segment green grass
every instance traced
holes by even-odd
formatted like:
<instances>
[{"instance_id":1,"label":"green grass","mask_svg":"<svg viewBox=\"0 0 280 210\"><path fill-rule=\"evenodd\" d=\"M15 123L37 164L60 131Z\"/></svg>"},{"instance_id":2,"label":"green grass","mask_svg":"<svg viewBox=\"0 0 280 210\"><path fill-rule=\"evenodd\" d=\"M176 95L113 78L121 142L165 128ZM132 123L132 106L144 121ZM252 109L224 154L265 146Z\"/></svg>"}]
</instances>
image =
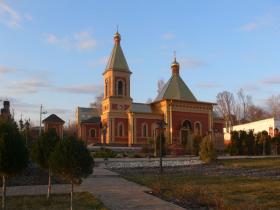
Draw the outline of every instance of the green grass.
<instances>
[{"instance_id":1,"label":"green grass","mask_svg":"<svg viewBox=\"0 0 280 210\"><path fill-rule=\"evenodd\" d=\"M217 161L218 163L228 168L265 168L280 168L280 158L261 158L259 159L237 159L219 160Z\"/></svg>"},{"instance_id":2,"label":"green grass","mask_svg":"<svg viewBox=\"0 0 280 210\"><path fill-rule=\"evenodd\" d=\"M133 174L124 176L127 179L149 187L157 194L162 196L165 200L175 200L179 203L184 205L186 202L215 209L236 210L280 209L280 178L259 178L239 176L229 176L215 175L217 176L201 175L198 176L182 174L178 173L174 174L165 174L161 177L153 174ZM259 168L265 170L271 168L280 168L280 158L267 158L265 159L250 159L228 160L219 160L218 163L223 165L227 168Z\"/></svg>"},{"instance_id":3,"label":"green grass","mask_svg":"<svg viewBox=\"0 0 280 210\"><path fill-rule=\"evenodd\" d=\"M6 210L69 210L70 208L70 194L61 194L59 195L52 195L52 196L49 202L46 200L46 196L8 196L6 202L7 207ZM107 210L102 203L102 202L92 196L90 193L85 192L83 193L74 193L73 208L73 209L78 210Z\"/></svg>"}]
</instances>

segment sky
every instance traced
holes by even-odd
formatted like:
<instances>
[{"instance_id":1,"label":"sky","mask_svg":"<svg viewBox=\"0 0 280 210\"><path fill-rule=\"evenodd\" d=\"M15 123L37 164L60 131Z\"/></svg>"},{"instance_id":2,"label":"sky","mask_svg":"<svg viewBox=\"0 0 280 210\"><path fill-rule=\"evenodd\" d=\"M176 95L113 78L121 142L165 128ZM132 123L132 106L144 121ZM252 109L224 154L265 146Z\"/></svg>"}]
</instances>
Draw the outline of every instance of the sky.
<instances>
[{"instance_id":1,"label":"sky","mask_svg":"<svg viewBox=\"0 0 280 210\"><path fill-rule=\"evenodd\" d=\"M215 102L217 94L225 90L235 93L242 87L246 94L251 95L255 104L261 106L265 106L267 98L274 94L279 94L280 76L280 0L274 0L143 0L139 1L123 0L116 1L110 0L99 1L95 0L0 0L0 100L10 99L15 118L31 119L34 124L38 124L40 103L49 114L55 113L67 122L75 120L75 110L77 106L87 107L95 100L95 96L103 92L103 80L102 75L113 46L113 36L118 28L122 38L121 44L131 71L131 95L134 102L146 102L148 98L154 99L157 94L157 81L162 79L166 82L171 76L170 64L172 63L175 50L177 59L180 64L180 75L192 91L198 100L203 101Z\"/></svg>"}]
</instances>

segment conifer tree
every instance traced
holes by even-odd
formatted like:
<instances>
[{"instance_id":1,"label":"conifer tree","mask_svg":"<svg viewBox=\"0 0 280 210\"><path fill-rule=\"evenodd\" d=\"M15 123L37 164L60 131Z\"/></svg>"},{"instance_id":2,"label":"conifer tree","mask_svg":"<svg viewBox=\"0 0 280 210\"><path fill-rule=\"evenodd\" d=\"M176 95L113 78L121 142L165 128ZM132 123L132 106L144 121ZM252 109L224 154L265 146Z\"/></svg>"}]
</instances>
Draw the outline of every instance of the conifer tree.
<instances>
[{"instance_id":1,"label":"conifer tree","mask_svg":"<svg viewBox=\"0 0 280 210\"><path fill-rule=\"evenodd\" d=\"M199 155L201 160L206 163L210 163L215 160L217 159L217 153L213 143L209 135L203 138L203 140L200 145L200 150Z\"/></svg>"},{"instance_id":2,"label":"conifer tree","mask_svg":"<svg viewBox=\"0 0 280 210\"><path fill-rule=\"evenodd\" d=\"M40 165L41 168L48 170L48 181L47 200L48 200L50 196L51 192L51 178L52 172L51 168L50 159L51 154L54 150L56 145L59 140L59 138L56 133L54 129L50 129L50 130L44 133L40 136L38 141L34 143L32 150L31 156L33 161Z\"/></svg>"},{"instance_id":3,"label":"conifer tree","mask_svg":"<svg viewBox=\"0 0 280 210\"><path fill-rule=\"evenodd\" d=\"M28 164L28 152L19 132L17 125L13 120L8 118L4 118L0 116L0 174L2 177L2 209L6 209L6 200L5 202L6 194L6 179L19 174L22 170L26 168Z\"/></svg>"},{"instance_id":4,"label":"conifer tree","mask_svg":"<svg viewBox=\"0 0 280 210\"><path fill-rule=\"evenodd\" d=\"M82 141L78 140L74 137L68 137L57 144L54 151L51 156L51 163L53 171L65 180L70 182L71 186L71 210L73 205L73 198L74 184L78 184L78 185L82 183L82 178L85 178L92 173L93 167L93 160L86 146Z\"/></svg>"}]
</instances>

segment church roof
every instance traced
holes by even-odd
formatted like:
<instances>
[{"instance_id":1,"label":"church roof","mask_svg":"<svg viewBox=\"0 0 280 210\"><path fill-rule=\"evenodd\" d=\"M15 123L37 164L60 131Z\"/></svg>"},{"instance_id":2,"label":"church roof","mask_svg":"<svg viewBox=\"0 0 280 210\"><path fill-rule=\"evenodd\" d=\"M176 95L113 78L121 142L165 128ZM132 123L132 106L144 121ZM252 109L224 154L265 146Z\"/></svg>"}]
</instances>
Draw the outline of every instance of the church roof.
<instances>
[{"instance_id":1,"label":"church roof","mask_svg":"<svg viewBox=\"0 0 280 210\"><path fill-rule=\"evenodd\" d=\"M101 118L99 117L91 117L85 120L82 120L81 123L98 123L98 125L101 121Z\"/></svg>"},{"instance_id":2,"label":"church roof","mask_svg":"<svg viewBox=\"0 0 280 210\"><path fill-rule=\"evenodd\" d=\"M43 123L48 122L61 123L65 123L65 121L64 121L56 115L54 114L52 114L46 118L42 121Z\"/></svg>"},{"instance_id":3,"label":"church roof","mask_svg":"<svg viewBox=\"0 0 280 210\"><path fill-rule=\"evenodd\" d=\"M172 67L173 72L171 77L165 85L154 101L158 101L166 99L182 100L196 102L197 100L191 91L182 79L179 74L179 65L177 62L175 66L173 61L171 68Z\"/></svg>"},{"instance_id":4,"label":"church roof","mask_svg":"<svg viewBox=\"0 0 280 210\"><path fill-rule=\"evenodd\" d=\"M112 51L107 64L105 71L109 70L110 69L119 71L130 72L127 62L122 49L120 43L121 38L119 33L117 32L114 37L115 43Z\"/></svg>"},{"instance_id":5,"label":"church roof","mask_svg":"<svg viewBox=\"0 0 280 210\"><path fill-rule=\"evenodd\" d=\"M132 103L131 110L131 112L138 113L152 113L151 105L150 104L138 103Z\"/></svg>"}]
</instances>

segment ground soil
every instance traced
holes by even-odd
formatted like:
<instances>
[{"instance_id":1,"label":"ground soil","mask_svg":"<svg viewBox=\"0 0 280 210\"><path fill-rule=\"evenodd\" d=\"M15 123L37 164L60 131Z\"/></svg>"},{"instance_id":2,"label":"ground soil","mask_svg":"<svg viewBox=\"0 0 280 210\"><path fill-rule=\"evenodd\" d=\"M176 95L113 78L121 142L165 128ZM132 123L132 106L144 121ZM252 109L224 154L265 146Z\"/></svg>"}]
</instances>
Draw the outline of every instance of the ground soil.
<instances>
[{"instance_id":1,"label":"ground soil","mask_svg":"<svg viewBox=\"0 0 280 210\"><path fill-rule=\"evenodd\" d=\"M14 177L8 178L6 181L7 186L16 186L35 185L47 185L48 183L48 172L45 170L35 165L31 165L31 163L28 168L27 168L20 174ZM52 184L65 184L66 182L56 176L52 176ZM0 185L2 186L2 178L0 181Z\"/></svg>"}]
</instances>

